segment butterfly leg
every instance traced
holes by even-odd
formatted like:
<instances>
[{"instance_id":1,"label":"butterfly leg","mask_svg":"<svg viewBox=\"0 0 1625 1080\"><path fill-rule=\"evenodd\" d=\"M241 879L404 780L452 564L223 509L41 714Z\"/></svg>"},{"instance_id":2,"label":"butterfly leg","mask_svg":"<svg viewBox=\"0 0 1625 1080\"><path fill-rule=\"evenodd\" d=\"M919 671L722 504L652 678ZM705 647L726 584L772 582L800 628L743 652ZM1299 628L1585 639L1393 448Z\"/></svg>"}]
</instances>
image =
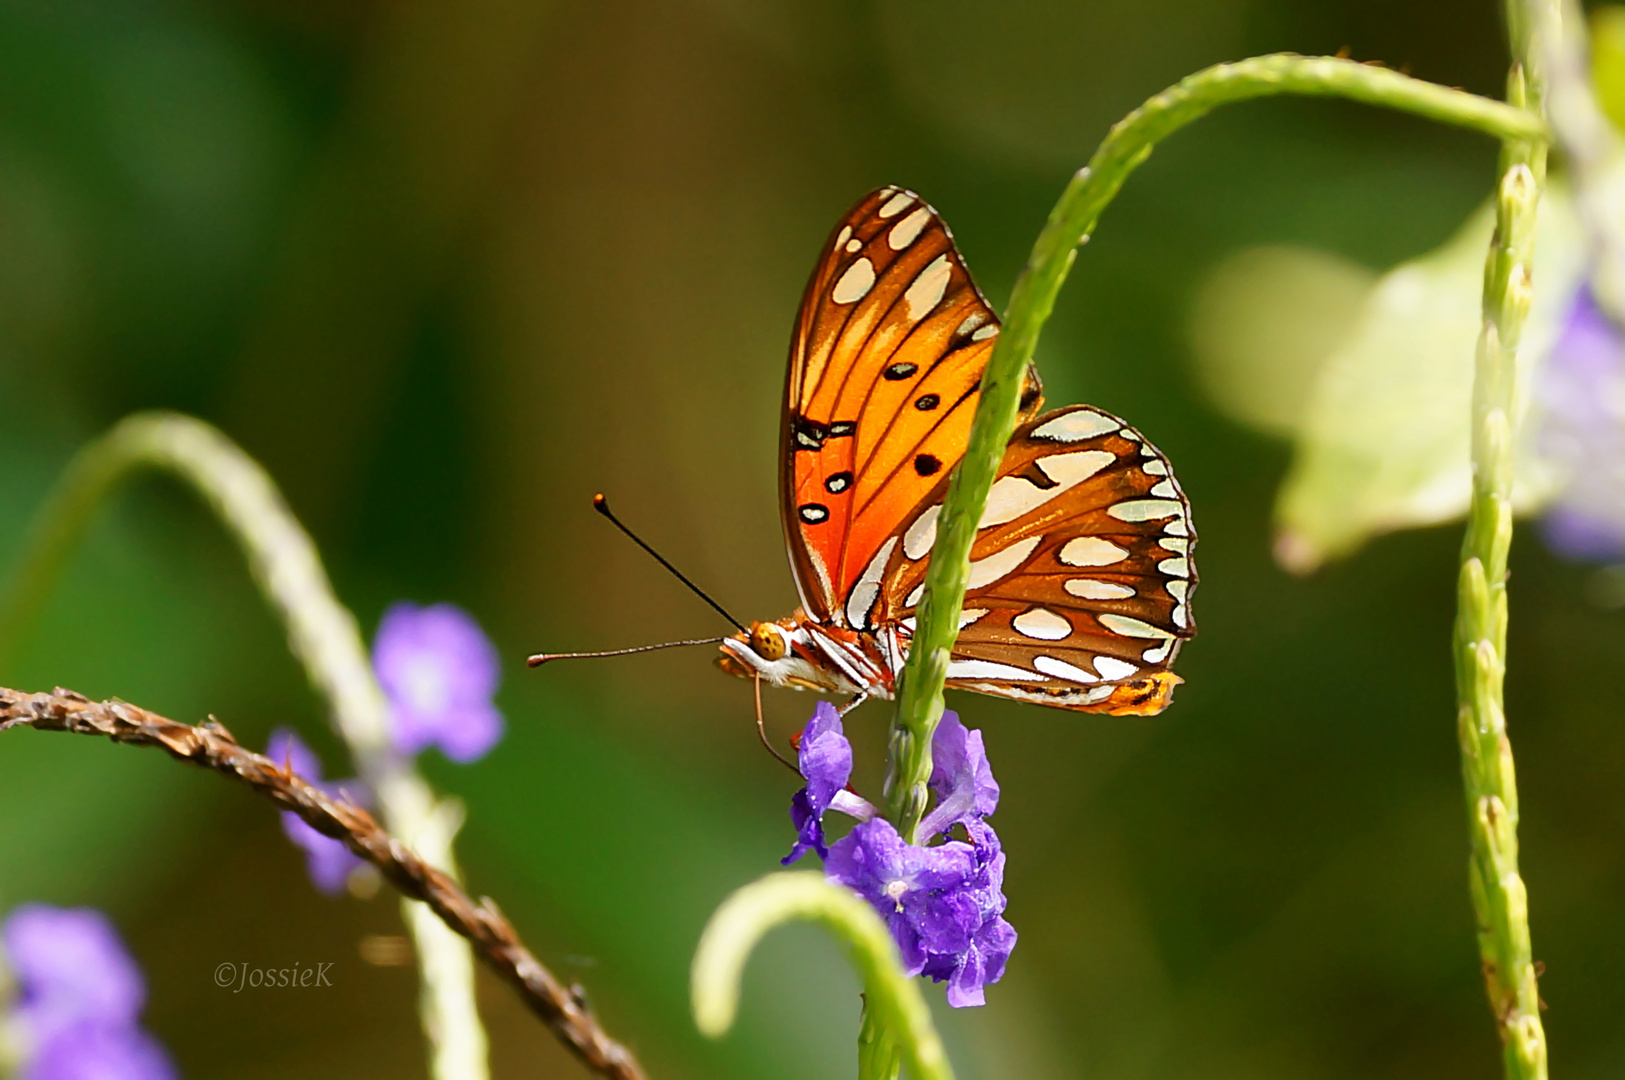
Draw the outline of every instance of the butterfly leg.
<instances>
[{"instance_id":1,"label":"butterfly leg","mask_svg":"<svg viewBox=\"0 0 1625 1080\"><path fill-rule=\"evenodd\" d=\"M838 714L843 718L850 712L868 699L869 695L864 692L860 692L838 709Z\"/></svg>"}]
</instances>

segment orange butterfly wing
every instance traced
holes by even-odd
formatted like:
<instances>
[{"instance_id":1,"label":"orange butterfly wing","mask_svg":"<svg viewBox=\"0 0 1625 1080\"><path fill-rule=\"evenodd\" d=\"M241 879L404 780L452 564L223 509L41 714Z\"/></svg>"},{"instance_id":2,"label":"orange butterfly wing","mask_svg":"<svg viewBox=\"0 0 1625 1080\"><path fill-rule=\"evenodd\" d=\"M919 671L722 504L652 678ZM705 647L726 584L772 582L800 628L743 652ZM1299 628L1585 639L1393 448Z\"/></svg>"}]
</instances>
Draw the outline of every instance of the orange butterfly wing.
<instances>
[{"instance_id":1,"label":"orange butterfly wing","mask_svg":"<svg viewBox=\"0 0 1625 1080\"><path fill-rule=\"evenodd\" d=\"M872 595L900 528L945 480L963 455L983 373L999 329L998 320L973 283L941 218L915 194L888 186L865 196L836 227L804 295L792 344L781 435L781 500L787 545L804 610L820 621L847 627L851 594ZM1039 394L1036 374L1030 373L1023 406L1035 410Z\"/></svg>"},{"instance_id":2,"label":"orange butterfly wing","mask_svg":"<svg viewBox=\"0 0 1625 1080\"><path fill-rule=\"evenodd\" d=\"M970 580L948 674L952 687L1078 710L1117 713L1160 712L1178 679L1169 670L1183 642L1196 631L1189 603L1197 581L1192 556L1196 539L1188 503L1162 454L1121 420L1090 406L1072 406L1037 418L1018 429L1008 447L972 547ZM903 531L871 610L860 621L882 631L894 624L900 637L911 636L945 484Z\"/></svg>"}]
</instances>

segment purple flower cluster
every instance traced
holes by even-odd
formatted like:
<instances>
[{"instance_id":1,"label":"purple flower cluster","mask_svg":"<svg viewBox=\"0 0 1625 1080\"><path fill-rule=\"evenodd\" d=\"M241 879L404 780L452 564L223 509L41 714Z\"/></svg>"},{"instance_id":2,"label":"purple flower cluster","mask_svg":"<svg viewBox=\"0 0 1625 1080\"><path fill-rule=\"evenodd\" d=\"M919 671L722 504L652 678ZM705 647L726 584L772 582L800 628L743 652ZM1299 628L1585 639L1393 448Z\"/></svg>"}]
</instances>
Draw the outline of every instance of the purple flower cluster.
<instances>
[{"instance_id":1,"label":"purple flower cluster","mask_svg":"<svg viewBox=\"0 0 1625 1080\"><path fill-rule=\"evenodd\" d=\"M996 809L999 796L979 731L968 731L953 712L944 713L932 742L934 769L929 785L937 803L920 825L921 845L910 844L872 806L847 790L853 757L836 710L822 702L801 736L799 768L807 783L792 800L792 816L798 835L786 864L815 849L825 860L825 874L866 898L891 928L907 972L947 982L947 1001L957 1008L985 1003L984 987L1001 978L1018 935L1003 915L1007 903L1002 891L1005 857L996 833L984 819ZM860 819L849 835L826 847L821 818L831 808ZM940 839L958 826L968 839Z\"/></svg>"},{"instance_id":2,"label":"purple flower cluster","mask_svg":"<svg viewBox=\"0 0 1625 1080\"><path fill-rule=\"evenodd\" d=\"M142 975L105 916L91 909L65 909L33 904L16 908L0 927L6 960L15 976L19 991L15 1020L28 1046L19 1080L172 1080L177 1075L163 1049L137 1022L145 994Z\"/></svg>"},{"instance_id":3,"label":"purple flower cluster","mask_svg":"<svg viewBox=\"0 0 1625 1080\"><path fill-rule=\"evenodd\" d=\"M1625 558L1625 335L1599 307L1588 288L1576 297L1535 389L1543 413L1536 440L1541 456L1568 473L1568 482L1546 512L1541 529L1548 545L1560 554L1579 561L1617 562Z\"/></svg>"},{"instance_id":4,"label":"purple flower cluster","mask_svg":"<svg viewBox=\"0 0 1625 1080\"><path fill-rule=\"evenodd\" d=\"M453 761L469 763L486 754L503 734L503 718L491 700L501 676L498 654L472 617L452 604L422 607L402 601L387 609L374 640L373 665L388 706L392 741L397 752L411 757L434 745ZM319 890L331 896L342 891L350 875L362 862L340 842L321 834L292 812L283 813L283 827L290 839L305 852L310 877ZM358 780L322 784L321 762L293 732L280 728L272 737L266 755L336 797L345 796L365 805L367 792Z\"/></svg>"}]
</instances>

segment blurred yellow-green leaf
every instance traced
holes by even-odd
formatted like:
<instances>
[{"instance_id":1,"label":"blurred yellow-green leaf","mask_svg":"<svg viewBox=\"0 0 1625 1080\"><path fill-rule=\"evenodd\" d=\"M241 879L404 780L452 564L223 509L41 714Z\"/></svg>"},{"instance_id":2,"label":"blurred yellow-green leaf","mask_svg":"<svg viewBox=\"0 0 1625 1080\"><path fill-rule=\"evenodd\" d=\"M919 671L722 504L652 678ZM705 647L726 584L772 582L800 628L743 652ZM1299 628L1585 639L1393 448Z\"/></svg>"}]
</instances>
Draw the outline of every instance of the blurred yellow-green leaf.
<instances>
[{"instance_id":1,"label":"blurred yellow-green leaf","mask_svg":"<svg viewBox=\"0 0 1625 1080\"><path fill-rule=\"evenodd\" d=\"M1359 270L1327 255L1275 249L1246 252L1220 265L1198 295L1192 331L1199 370L1214 402L1237 420L1294 439L1293 463L1277 497L1275 556L1284 567L1302 573L1350 552L1375 534L1452 520L1465 512L1469 489L1469 403L1480 314L1483 262L1493 224L1487 208L1481 208L1441 247L1394 267L1369 284ZM1536 271L1539 286L1520 355L1520 415L1528 413L1528 383L1554 340L1582 273L1585 255L1570 199L1555 185L1542 204ZM1519 450L1516 497L1521 508L1536 507L1551 494L1555 478L1523 438Z\"/></svg>"}]
</instances>

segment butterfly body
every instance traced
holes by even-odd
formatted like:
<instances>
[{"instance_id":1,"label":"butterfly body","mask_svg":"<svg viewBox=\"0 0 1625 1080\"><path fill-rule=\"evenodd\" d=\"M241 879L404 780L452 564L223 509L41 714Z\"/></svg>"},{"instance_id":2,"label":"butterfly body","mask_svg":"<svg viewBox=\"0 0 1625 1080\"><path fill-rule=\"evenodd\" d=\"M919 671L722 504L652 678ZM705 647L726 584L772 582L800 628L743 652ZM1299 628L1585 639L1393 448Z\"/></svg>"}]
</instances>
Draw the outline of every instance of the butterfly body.
<instances>
[{"instance_id":1,"label":"butterfly body","mask_svg":"<svg viewBox=\"0 0 1625 1080\"><path fill-rule=\"evenodd\" d=\"M914 193L885 187L867 196L837 225L808 285L793 338L781 435L781 500L786 541L801 606L794 615L724 640L719 664L725 671L782 685L864 697L891 698L906 659L949 475L964 454L983 373L1001 326L973 283L942 219ZM1168 668L1195 627L1188 604L1196 583L1190 507L1165 458L1124 421L1088 405L1039 414L1042 398L1037 373L1029 368L1022 390L1020 416L977 530L959 633L948 667L948 686L1074 710L1147 715L1161 711L1179 680Z\"/></svg>"}]
</instances>

